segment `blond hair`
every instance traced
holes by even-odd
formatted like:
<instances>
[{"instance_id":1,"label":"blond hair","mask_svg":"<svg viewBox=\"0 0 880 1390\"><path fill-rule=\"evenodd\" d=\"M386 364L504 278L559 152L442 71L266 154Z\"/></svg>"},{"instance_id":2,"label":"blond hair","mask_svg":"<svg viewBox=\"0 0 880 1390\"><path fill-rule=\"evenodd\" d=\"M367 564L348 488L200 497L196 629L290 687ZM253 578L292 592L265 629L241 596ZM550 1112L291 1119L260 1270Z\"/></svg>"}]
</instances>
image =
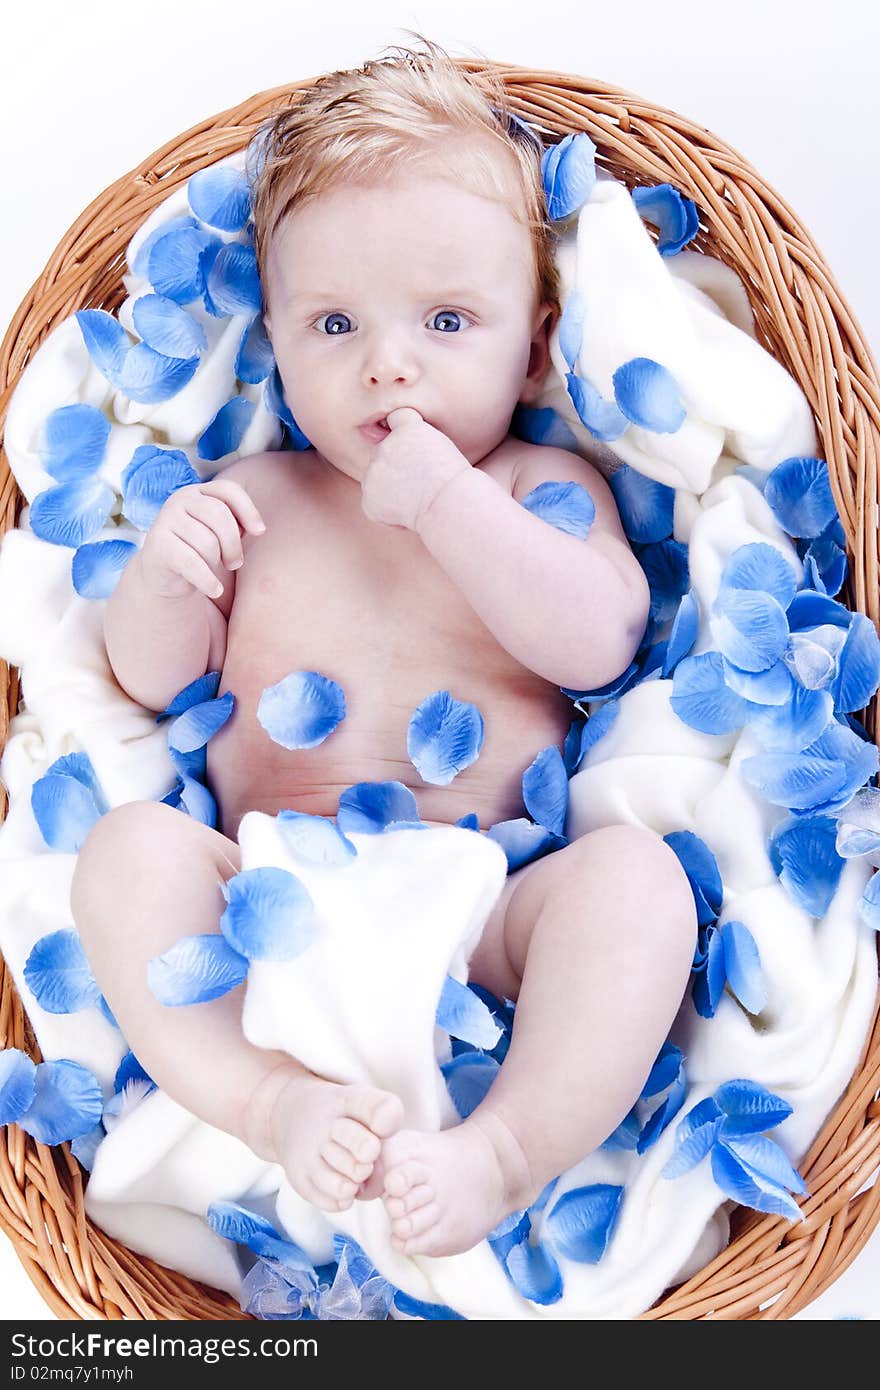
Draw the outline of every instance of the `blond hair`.
<instances>
[{"instance_id":1,"label":"blond hair","mask_svg":"<svg viewBox=\"0 0 880 1390\"><path fill-rule=\"evenodd\" d=\"M278 226L296 208L339 184L382 182L405 161L410 165L441 163L473 192L502 201L531 232L538 300L559 309L559 286L555 255L556 237L547 215L540 163L542 148L539 137L509 110L503 85L488 72L470 76L439 46L417 34L422 50L397 46L359 68L328 73L260 127L247 152L247 166L252 192L255 253L264 286L268 247Z\"/></svg>"}]
</instances>

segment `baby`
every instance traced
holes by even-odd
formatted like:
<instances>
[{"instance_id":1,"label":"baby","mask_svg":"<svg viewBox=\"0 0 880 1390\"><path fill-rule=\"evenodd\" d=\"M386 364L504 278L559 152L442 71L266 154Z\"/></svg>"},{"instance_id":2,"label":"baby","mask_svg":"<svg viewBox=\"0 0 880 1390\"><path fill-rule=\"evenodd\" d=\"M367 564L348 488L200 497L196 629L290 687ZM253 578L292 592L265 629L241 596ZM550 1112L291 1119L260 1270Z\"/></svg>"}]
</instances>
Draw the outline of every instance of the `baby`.
<instances>
[{"instance_id":1,"label":"baby","mask_svg":"<svg viewBox=\"0 0 880 1390\"><path fill-rule=\"evenodd\" d=\"M438 1256L467 1250L605 1139L633 1105L673 1021L689 976L697 930L692 893L676 857L656 834L623 824L595 831L510 875L469 962L470 980L517 1003L512 1044L489 1094L464 1122L438 1133L407 1129L399 1097L368 1085L342 1085L312 1073L286 1054L254 1048L241 1032L242 989L199 1006L164 1008L148 990L147 963L185 935L218 932L224 882L241 869L237 830L244 812L289 809L334 817L341 792L357 782L399 780L414 790L423 820L444 826L475 810L482 829L522 814L521 774L541 750L565 739L573 709L559 688L600 688L627 667L645 630L649 593L602 475L575 453L522 443L508 433L516 404L536 401L549 366L548 336L559 308L552 239L544 208L537 141L497 109L502 102L432 45L326 78L273 123L254 195L254 223L268 330L289 406L311 449L250 456L170 496L108 603L104 636L114 673L130 696L155 711L208 669L235 695L235 713L208 746L208 780L220 808L217 831L159 802L130 802L104 815L81 848L73 885L72 911L98 981L134 1052L155 1081L183 1106L281 1165L300 1195L330 1213L361 1199L382 1198L397 1251ZM479 758L446 786L425 785L406 753L407 723L427 694L443 689L482 712L486 734ZM261 692L295 670L319 671L345 688L347 717L323 744L291 752L270 739L255 715ZM562 532L520 504L545 481L579 483L596 506L586 539Z\"/></svg>"}]
</instances>

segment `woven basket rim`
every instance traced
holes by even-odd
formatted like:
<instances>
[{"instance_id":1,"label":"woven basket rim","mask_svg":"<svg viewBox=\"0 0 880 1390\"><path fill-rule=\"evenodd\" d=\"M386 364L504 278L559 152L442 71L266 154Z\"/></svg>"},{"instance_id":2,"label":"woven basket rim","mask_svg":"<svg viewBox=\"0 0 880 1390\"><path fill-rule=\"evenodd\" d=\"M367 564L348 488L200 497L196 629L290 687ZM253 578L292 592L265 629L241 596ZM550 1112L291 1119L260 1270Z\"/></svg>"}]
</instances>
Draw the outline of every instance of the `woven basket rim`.
<instances>
[{"instance_id":1,"label":"woven basket rim","mask_svg":"<svg viewBox=\"0 0 880 1390\"><path fill-rule=\"evenodd\" d=\"M464 70L500 77L516 114L560 135L584 129L596 143L599 161L627 184L671 182L698 205L701 227L691 247L716 256L737 271L750 298L759 340L796 377L810 402L847 538L851 572L845 593L849 604L877 622L880 617L877 534L880 383L869 345L821 254L796 214L739 153L701 125L607 82L567 73L537 70L505 62L455 59ZM865 1186L880 1164L880 1023L876 1000L872 1027L853 1077L801 1165L813 1195L801 1202L806 1219L799 1225L738 1209L730 1243L717 1258L639 1316L648 1320L773 1319L790 1317L823 1292L843 1272L880 1222L880 1184ZM66 1144L49 1150L12 1125L0 1145L0 1223L48 1306L61 1318L245 1318L234 1300L125 1249L84 1217L82 1175ZM317 77L261 91L173 138L105 189L72 224L20 305L0 345L0 432L21 372L50 331L80 307L117 308L124 296L121 278L127 241L153 208L199 169L243 147L265 117L315 82ZM2 1046L22 1047L40 1056L7 965L0 959ZM15 524L22 499L0 448L0 537ZM0 661L0 750L19 701L18 674ZM865 724L876 739L877 703L872 700Z\"/></svg>"}]
</instances>

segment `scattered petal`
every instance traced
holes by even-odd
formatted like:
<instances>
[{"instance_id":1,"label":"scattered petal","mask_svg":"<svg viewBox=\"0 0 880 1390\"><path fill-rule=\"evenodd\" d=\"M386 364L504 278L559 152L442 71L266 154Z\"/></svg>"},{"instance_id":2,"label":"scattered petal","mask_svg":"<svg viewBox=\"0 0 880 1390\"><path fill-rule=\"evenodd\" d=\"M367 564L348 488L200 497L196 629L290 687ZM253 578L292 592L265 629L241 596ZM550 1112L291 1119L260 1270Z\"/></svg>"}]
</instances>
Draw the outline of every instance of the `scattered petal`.
<instances>
[{"instance_id":1,"label":"scattered petal","mask_svg":"<svg viewBox=\"0 0 880 1390\"><path fill-rule=\"evenodd\" d=\"M479 756L484 737L484 720L478 708L471 703L454 699L448 690L441 690L430 695L418 706L410 720L407 732L407 752L423 781L435 785L448 785L460 771L473 764Z\"/></svg>"},{"instance_id":2,"label":"scattered petal","mask_svg":"<svg viewBox=\"0 0 880 1390\"><path fill-rule=\"evenodd\" d=\"M720 932L713 925L705 930L706 949L705 957L700 967L695 970L692 989L692 998L696 1011L701 1017L710 1019L714 1017L727 982L726 965L723 941Z\"/></svg>"},{"instance_id":3,"label":"scattered petal","mask_svg":"<svg viewBox=\"0 0 880 1390\"><path fill-rule=\"evenodd\" d=\"M759 1084L745 1078L737 1078L721 1085L715 1092L715 1100L724 1114L723 1135L727 1138L763 1132L780 1124L792 1113L791 1105Z\"/></svg>"},{"instance_id":4,"label":"scattered petal","mask_svg":"<svg viewBox=\"0 0 880 1390\"><path fill-rule=\"evenodd\" d=\"M580 352L583 337L585 314L585 302L582 292L576 288L569 294L558 325L558 337L559 347L570 371L574 373Z\"/></svg>"},{"instance_id":5,"label":"scattered petal","mask_svg":"<svg viewBox=\"0 0 880 1390\"><path fill-rule=\"evenodd\" d=\"M45 842L52 849L62 853L78 853L89 832L102 813L96 801L93 791L78 778L50 768L45 775L34 782L31 792L31 805L35 819Z\"/></svg>"},{"instance_id":6,"label":"scattered petal","mask_svg":"<svg viewBox=\"0 0 880 1390\"><path fill-rule=\"evenodd\" d=\"M95 1077L86 1068L70 1060L55 1060L38 1064L35 1073L35 1095L32 1104L18 1122L23 1129L42 1144L55 1145L83 1135L97 1125L103 1113L103 1093Z\"/></svg>"},{"instance_id":7,"label":"scattered petal","mask_svg":"<svg viewBox=\"0 0 880 1390\"><path fill-rule=\"evenodd\" d=\"M684 723L705 733L720 734L732 732L741 728L747 721L752 711L751 704L728 687L721 655L717 652L708 652L683 659L675 669L670 706Z\"/></svg>"},{"instance_id":8,"label":"scattered petal","mask_svg":"<svg viewBox=\"0 0 880 1390\"><path fill-rule=\"evenodd\" d=\"M719 936L723 944L725 966L728 984L734 995L750 1015L758 1015L765 1006L766 997L759 951L752 935L741 921L731 920L720 926Z\"/></svg>"},{"instance_id":9,"label":"scattered petal","mask_svg":"<svg viewBox=\"0 0 880 1390\"><path fill-rule=\"evenodd\" d=\"M507 856L509 873L568 844L566 839L555 834L543 826L534 824L526 818L518 818L497 823L489 828L487 835L501 846Z\"/></svg>"},{"instance_id":10,"label":"scattered petal","mask_svg":"<svg viewBox=\"0 0 880 1390\"><path fill-rule=\"evenodd\" d=\"M784 609L769 593L721 587L711 611L710 626L717 648L730 663L742 670L754 672L767 670L779 660L788 645L789 631Z\"/></svg>"},{"instance_id":11,"label":"scattered petal","mask_svg":"<svg viewBox=\"0 0 880 1390\"><path fill-rule=\"evenodd\" d=\"M579 1188L568 1191L557 1201L544 1222L544 1237L552 1243L554 1250L564 1257L580 1263L597 1264L606 1251L620 1214L624 1193L624 1187L602 1183Z\"/></svg>"},{"instance_id":12,"label":"scattered petal","mask_svg":"<svg viewBox=\"0 0 880 1390\"><path fill-rule=\"evenodd\" d=\"M664 183L659 185L635 187L632 191L632 199L641 217L658 228L659 234L657 249L664 256L674 255L693 239L699 229L699 219L696 204L672 185Z\"/></svg>"},{"instance_id":13,"label":"scattered petal","mask_svg":"<svg viewBox=\"0 0 880 1390\"><path fill-rule=\"evenodd\" d=\"M526 1241L512 1247L506 1256L505 1267L511 1281L522 1296L535 1304L550 1305L559 1301L563 1294L563 1282L559 1267L552 1254L541 1245L533 1245Z\"/></svg>"},{"instance_id":14,"label":"scattered petal","mask_svg":"<svg viewBox=\"0 0 880 1390\"><path fill-rule=\"evenodd\" d=\"M838 516L830 484L827 464L824 459L815 457L791 457L781 462L770 474L764 489L764 495L777 521L789 535L799 537L819 537Z\"/></svg>"},{"instance_id":15,"label":"scattered petal","mask_svg":"<svg viewBox=\"0 0 880 1390\"><path fill-rule=\"evenodd\" d=\"M262 311L262 293L257 268L256 256L253 248L237 243L227 243L217 254L206 278L207 290L216 309L223 315L254 314Z\"/></svg>"},{"instance_id":16,"label":"scattered petal","mask_svg":"<svg viewBox=\"0 0 880 1390\"><path fill-rule=\"evenodd\" d=\"M516 437L530 443L566 449L577 453L577 440L567 420L551 407L534 408L519 404L515 411L511 428Z\"/></svg>"},{"instance_id":17,"label":"scattered petal","mask_svg":"<svg viewBox=\"0 0 880 1390\"><path fill-rule=\"evenodd\" d=\"M563 755L565 769L569 777L577 770L587 753L609 730L614 723L619 712L619 703L615 700L610 700L603 704L583 722L574 721L569 731Z\"/></svg>"},{"instance_id":18,"label":"scattered petal","mask_svg":"<svg viewBox=\"0 0 880 1390\"><path fill-rule=\"evenodd\" d=\"M836 819L827 815L804 815L789 817L774 828L768 844L768 854L774 870L793 901L813 917L824 918L839 884L844 862L837 844L838 831Z\"/></svg>"},{"instance_id":19,"label":"scattered petal","mask_svg":"<svg viewBox=\"0 0 880 1390\"><path fill-rule=\"evenodd\" d=\"M52 411L44 423L36 450L44 468L58 483L74 482L93 475L103 462L111 424L101 410L84 403L76 403Z\"/></svg>"},{"instance_id":20,"label":"scattered petal","mask_svg":"<svg viewBox=\"0 0 880 1390\"><path fill-rule=\"evenodd\" d=\"M674 433L681 427L687 415L676 380L670 371L661 364L648 358L639 357L626 362L615 371L612 377L616 404L628 420L640 427L658 433Z\"/></svg>"},{"instance_id":21,"label":"scattered petal","mask_svg":"<svg viewBox=\"0 0 880 1390\"><path fill-rule=\"evenodd\" d=\"M178 693L161 713L157 715L157 723L168 717L177 716L195 705L215 699L221 676L219 671L208 672L191 682Z\"/></svg>"},{"instance_id":22,"label":"scattered petal","mask_svg":"<svg viewBox=\"0 0 880 1390\"><path fill-rule=\"evenodd\" d=\"M295 875L277 867L264 867L241 871L226 882L224 894L228 905L220 920L221 931L234 950L248 959L289 960L299 955L310 945L315 933L313 902L305 887Z\"/></svg>"},{"instance_id":23,"label":"scattered petal","mask_svg":"<svg viewBox=\"0 0 880 1390\"><path fill-rule=\"evenodd\" d=\"M19 1049L7 1048L0 1051L0 1127L17 1123L33 1103L36 1087L36 1068L32 1059Z\"/></svg>"},{"instance_id":24,"label":"scattered petal","mask_svg":"<svg viewBox=\"0 0 880 1390\"><path fill-rule=\"evenodd\" d=\"M216 461L237 451L247 430L251 424L256 408L253 402L243 397L234 397L221 406L197 442L197 452L200 459Z\"/></svg>"},{"instance_id":25,"label":"scattered petal","mask_svg":"<svg viewBox=\"0 0 880 1390\"><path fill-rule=\"evenodd\" d=\"M638 550L638 559L648 581L651 593L650 613L658 622L672 618L677 611L681 600L690 587L690 581L687 546L670 539L646 545Z\"/></svg>"},{"instance_id":26,"label":"scattered petal","mask_svg":"<svg viewBox=\"0 0 880 1390\"><path fill-rule=\"evenodd\" d=\"M838 672L830 686L835 712L840 713L854 712L867 706L880 684L880 640L873 622L866 616L857 612L852 614L852 620L838 659Z\"/></svg>"},{"instance_id":27,"label":"scattered petal","mask_svg":"<svg viewBox=\"0 0 880 1390\"><path fill-rule=\"evenodd\" d=\"M660 541L670 537L673 530L674 489L645 476L629 465L623 464L613 472L608 480L616 502L624 530L629 540L641 544Z\"/></svg>"},{"instance_id":28,"label":"scattered petal","mask_svg":"<svg viewBox=\"0 0 880 1390\"><path fill-rule=\"evenodd\" d=\"M123 366L131 345L126 332L115 316L103 310L92 309L77 311L74 316L80 328L90 359L107 380L117 387L121 376Z\"/></svg>"},{"instance_id":29,"label":"scattered petal","mask_svg":"<svg viewBox=\"0 0 880 1390\"><path fill-rule=\"evenodd\" d=\"M764 1212L786 1216L792 1220L802 1220L803 1216L795 1202L784 1188L758 1172L743 1160L724 1143L718 1142L711 1152L711 1165L714 1179L725 1196L741 1204Z\"/></svg>"},{"instance_id":30,"label":"scattered petal","mask_svg":"<svg viewBox=\"0 0 880 1390\"><path fill-rule=\"evenodd\" d=\"M503 1029L496 1023L490 1008L466 985L447 975L441 994L435 1020L437 1025L456 1038L488 1051L495 1047L502 1035Z\"/></svg>"},{"instance_id":31,"label":"scattered petal","mask_svg":"<svg viewBox=\"0 0 880 1390\"><path fill-rule=\"evenodd\" d=\"M147 966L147 980L152 993L164 1006L176 1006L202 1003L220 997L244 982L248 971L248 960L231 947L221 934L209 933L182 938L163 954L151 959Z\"/></svg>"},{"instance_id":32,"label":"scattered petal","mask_svg":"<svg viewBox=\"0 0 880 1390\"><path fill-rule=\"evenodd\" d=\"M723 677L730 690L750 704L759 706L788 704L793 698L795 688L793 679L786 665L786 652L783 657L765 670L754 672L741 670L722 657ZM756 714L757 710L749 713Z\"/></svg>"},{"instance_id":33,"label":"scattered petal","mask_svg":"<svg viewBox=\"0 0 880 1390\"><path fill-rule=\"evenodd\" d=\"M568 776L558 747L550 746L540 752L523 774L522 782L523 800L527 810L534 821L559 837L563 837L568 804Z\"/></svg>"},{"instance_id":34,"label":"scattered petal","mask_svg":"<svg viewBox=\"0 0 880 1390\"><path fill-rule=\"evenodd\" d=\"M664 841L675 853L689 881L694 897L699 925L707 925L716 919L721 910L723 895L723 885L716 858L704 841L691 831L679 831L670 833L663 837Z\"/></svg>"},{"instance_id":35,"label":"scattered petal","mask_svg":"<svg viewBox=\"0 0 880 1390\"><path fill-rule=\"evenodd\" d=\"M235 704L235 697L230 690L218 698L192 705L170 723L168 734L169 747L180 753L189 753L204 746L230 718Z\"/></svg>"},{"instance_id":36,"label":"scattered petal","mask_svg":"<svg viewBox=\"0 0 880 1390\"><path fill-rule=\"evenodd\" d=\"M826 595L810 590L802 590L795 595L787 612L789 627L792 633L820 627L824 625L833 625L848 630L853 614L841 604Z\"/></svg>"},{"instance_id":37,"label":"scattered petal","mask_svg":"<svg viewBox=\"0 0 880 1390\"><path fill-rule=\"evenodd\" d=\"M629 426L629 420L618 408L615 403L605 400L597 389L584 377L569 372L566 376L567 389L580 421L591 434L602 442L611 442L620 437Z\"/></svg>"},{"instance_id":38,"label":"scattered petal","mask_svg":"<svg viewBox=\"0 0 880 1390\"><path fill-rule=\"evenodd\" d=\"M147 1081L153 1084L151 1079L131 1050L123 1057L115 1074L114 1083L114 1092L120 1092L133 1080Z\"/></svg>"},{"instance_id":39,"label":"scattered petal","mask_svg":"<svg viewBox=\"0 0 880 1390\"><path fill-rule=\"evenodd\" d=\"M794 684L790 700L784 705L770 705L754 711L750 719L750 726L763 746L770 751L797 752L816 741L834 718L833 699L828 691L808 689Z\"/></svg>"},{"instance_id":40,"label":"scattered petal","mask_svg":"<svg viewBox=\"0 0 880 1390\"><path fill-rule=\"evenodd\" d=\"M157 292L181 305L189 304L201 298L206 289L203 254L209 248L218 255L222 244L216 236L194 225L184 225L170 228L157 237L145 258L148 278Z\"/></svg>"},{"instance_id":41,"label":"scattered petal","mask_svg":"<svg viewBox=\"0 0 880 1390\"><path fill-rule=\"evenodd\" d=\"M858 912L860 920L873 930L880 930L880 871L876 871L872 876L858 904Z\"/></svg>"},{"instance_id":42,"label":"scattered petal","mask_svg":"<svg viewBox=\"0 0 880 1390\"><path fill-rule=\"evenodd\" d=\"M110 539L80 545L73 556L71 568L71 576L74 589L82 597L93 600L110 598L124 570L138 548L133 542L120 539Z\"/></svg>"},{"instance_id":43,"label":"scattered petal","mask_svg":"<svg viewBox=\"0 0 880 1390\"><path fill-rule=\"evenodd\" d=\"M310 748L319 745L334 731L346 716L345 696L341 686L333 680L314 671L302 670L292 672L277 683L266 688L261 695L257 709L257 719L273 741L288 749Z\"/></svg>"},{"instance_id":44,"label":"scattered petal","mask_svg":"<svg viewBox=\"0 0 880 1390\"><path fill-rule=\"evenodd\" d=\"M578 539L584 539L591 528L595 515L595 505L592 498L585 488L573 481L565 482L545 481L528 493L521 501L521 505L545 522Z\"/></svg>"},{"instance_id":45,"label":"scattered petal","mask_svg":"<svg viewBox=\"0 0 880 1390\"><path fill-rule=\"evenodd\" d=\"M101 997L101 991L94 977L77 933L71 929L62 929L44 936L35 943L24 966L24 979L41 1007L51 1014L67 1014L98 1003Z\"/></svg>"},{"instance_id":46,"label":"scattered petal","mask_svg":"<svg viewBox=\"0 0 880 1390\"><path fill-rule=\"evenodd\" d=\"M662 1170L662 1176L670 1179L678 1177L693 1169L712 1149L721 1131L724 1116L714 1098L708 1097L691 1109L676 1129L676 1148Z\"/></svg>"},{"instance_id":47,"label":"scattered petal","mask_svg":"<svg viewBox=\"0 0 880 1390\"><path fill-rule=\"evenodd\" d=\"M135 449L131 460L122 473L122 512L141 531L149 530L167 498L178 489L202 481L182 450L160 448L153 445L142 445Z\"/></svg>"},{"instance_id":48,"label":"scattered petal","mask_svg":"<svg viewBox=\"0 0 880 1390\"><path fill-rule=\"evenodd\" d=\"M681 661L690 653L697 638L699 629L699 606L690 590L682 598L672 624L665 655L662 664L662 674L665 679L672 675Z\"/></svg>"},{"instance_id":49,"label":"scattered petal","mask_svg":"<svg viewBox=\"0 0 880 1390\"><path fill-rule=\"evenodd\" d=\"M284 843L293 853L310 863L327 867L342 867L348 864L356 857L357 851L353 844L329 818L284 809L277 814L276 821Z\"/></svg>"},{"instance_id":50,"label":"scattered petal","mask_svg":"<svg viewBox=\"0 0 880 1390\"><path fill-rule=\"evenodd\" d=\"M158 294L147 294L136 300L132 310L132 318L135 329L148 348L165 358L188 361L206 351L208 342L204 327L189 313L172 299Z\"/></svg>"},{"instance_id":51,"label":"scattered petal","mask_svg":"<svg viewBox=\"0 0 880 1390\"><path fill-rule=\"evenodd\" d=\"M774 545L763 543L750 543L740 547L731 554L722 571L719 588L725 588L760 591L773 597L783 610L787 610L797 591L797 578L791 565Z\"/></svg>"},{"instance_id":52,"label":"scattered petal","mask_svg":"<svg viewBox=\"0 0 880 1390\"><path fill-rule=\"evenodd\" d=\"M579 209L590 198L596 178L595 159L596 147L587 133L567 134L558 144L547 148L542 156L542 172L548 215L551 221L563 220Z\"/></svg>"},{"instance_id":53,"label":"scattered petal","mask_svg":"<svg viewBox=\"0 0 880 1390\"><path fill-rule=\"evenodd\" d=\"M220 167L210 167L199 170L191 176L187 186L187 196L191 209L203 223L222 231L233 233L242 230L251 214L251 198L248 182L244 172L225 165Z\"/></svg>"},{"instance_id":54,"label":"scattered petal","mask_svg":"<svg viewBox=\"0 0 880 1390\"><path fill-rule=\"evenodd\" d=\"M440 1066L451 1098L461 1119L466 1119L485 1098L499 1070L499 1063L492 1057L476 1052L462 1052Z\"/></svg>"},{"instance_id":55,"label":"scattered petal","mask_svg":"<svg viewBox=\"0 0 880 1390\"><path fill-rule=\"evenodd\" d=\"M234 366L234 371L238 380L246 384L258 384L266 380L275 367L274 353L271 342L267 335L262 315L257 314L244 332Z\"/></svg>"},{"instance_id":56,"label":"scattered petal","mask_svg":"<svg viewBox=\"0 0 880 1390\"><path fill-rule=\"evenodd\" d=\"M340 797L336 824L343 834L360 833L374 834L383 832L390 823L405 821L419 821L419 815L414 795L410 789L398 781L358 783L344 791Z\"/></svg>"},{"instance_id":57,"label":"scattered petal","mask_svg":"<svg viewBox=\"0 0 880 1390\"><path fill-rule=\"evenodd\" d=\"M114 491L95 477L56 485L36 495L31 504L29 518L31 529L39 538L50 543L75 548L92 539L101 529L107 520L115 499Z\"/></svg>"},{"instance_id":58,"label":"scattered petal","mask_svg":"<svg viewBox=\"0 0 880 1390\"><path fill-rule=\"evenodd\" d=\"M397 1290L394 1295L393 1302L395 1309L408 1317L426 1320L467 1320L447 1306L425 1303Z\"/></svg>"},{"instance_id":59,"label":"scattered petal","mask_svg":"<svg viewBox=\"0 0 880 1390\"><path fill-rule=\"evenodd\" d=\"M194 375L199 365L199 356L193 356L187 359L171 358L156 352L143 342L131 347L123 362L116 385L130 400L143 404L156 404L170 399L184 388Z\"/></svg>"}]
</instances>

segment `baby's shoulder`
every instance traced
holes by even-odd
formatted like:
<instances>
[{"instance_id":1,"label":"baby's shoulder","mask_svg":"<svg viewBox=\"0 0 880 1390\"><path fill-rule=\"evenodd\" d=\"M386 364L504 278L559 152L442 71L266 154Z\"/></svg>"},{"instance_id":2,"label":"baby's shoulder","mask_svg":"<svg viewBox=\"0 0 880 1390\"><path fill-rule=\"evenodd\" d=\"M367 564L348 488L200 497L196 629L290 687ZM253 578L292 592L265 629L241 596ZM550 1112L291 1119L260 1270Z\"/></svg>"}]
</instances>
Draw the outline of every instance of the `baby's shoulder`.
<instances>
[{"instance_id":1,"label":"baby's shoulder","mask_svg":"<svg viewBox=\"0 0 880 1390\"><path fill-rule=\"evenodd\" d=\"M610 529L616 534L623 534L613 493L599 468L580 454L555 446L534 444L511 437L505 456L505 467L509 475L509 490L514 499L520 502L543 483L568 482L579 484L590 496L595 506L595 524L598 529Z\"/></svg>"},{"instance_id":2,"label":"baby's shoulder","mask_svg":"<svg viewBox=\"0 0 880 1390\"><path fill-rule=\"evenodd\" d=\"M291 451L277 450L255 453L241 458L226 466L218 476L238 483L250 493L258 506L280 500L296 491L298 473L292 462Z\"/></svg>"}]
</instances>

